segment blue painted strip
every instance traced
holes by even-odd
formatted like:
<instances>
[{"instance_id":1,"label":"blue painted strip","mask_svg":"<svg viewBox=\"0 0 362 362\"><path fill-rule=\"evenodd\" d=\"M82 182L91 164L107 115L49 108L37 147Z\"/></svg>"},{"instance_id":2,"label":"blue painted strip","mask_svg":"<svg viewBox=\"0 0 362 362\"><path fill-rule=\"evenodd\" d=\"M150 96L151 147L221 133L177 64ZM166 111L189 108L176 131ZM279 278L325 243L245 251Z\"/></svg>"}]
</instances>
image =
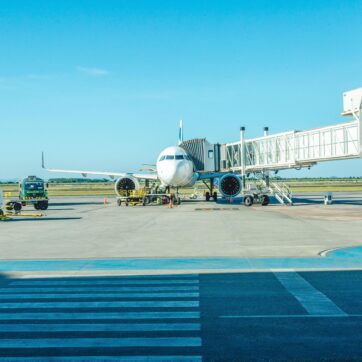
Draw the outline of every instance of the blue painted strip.
<instances>
[{"instance_id":1,"label":"blue painted strip","mask_svg":"<svg viewBox=\"0 0 362 362\"><path fill-rule=\"evenodd\" d=\"M347 314L343 311L335 304L325 295L315 288L308 282L296 272L279 272L274 274L279 281L299 302L302 306L309 314L316 315L345 315Z\"/></svg>"},{"instance_id":2,"label":"blue painted strip","mask_svg":"<svg viewBox=\"0 0 362 362\"><path fill-rule=\"evenodd\" d=\"M164 293L106 293L108 294L102 293L95 294L93 293L84 293L80 294L76 293L72 294L73 293L51 294L45 293L41 294L37 293L29 294L0 294L0 302L11 299L23 300L24 299L70 299L68 298L87 299L91 298L95 299L114 298L120 299L121 298L187 298L199 298L199 292L182 292L170 293L166 292Z\"/></svg>"},{"instance_id":3,"label":"blue painted strip","mask_svg":"<svg viewBox=\"0 0 362 362\"><path fill-rule=\"evenodd\" d=\"M86 356L82 357L78 356L73 356L71 357L7 357L5 362L20 362L24 361L31 362L53 361L66 362L86 362L93 361L112 362L116 361L121 362L202 362L202 356Z\"/></svg>"},{"instance_id":4,"label":"blue painted strip","mask_svg":"<svg viewBox=\"0 0 362 362\"><path fill-rule=\"evenodd\" d=\"M0 271L6 272L17 271L58 271L101 270L202 270L225 269L283 269L287 268L298 269L306 269L313 268L317 269L354 268L362 268L362 247L353 249L350 247L347 253L340 252L332 252L329 257L299 258L172 258L168 259L160 258L145 259L139 258L115 259L81 260L7 260L0 261Z\"/></svg>"},{"instance_id":5,"label":"blue painted strip","mask_svg":"<svg viewBox=\"0 0 362 362\"><path fill-rule=\"evenodd\" d=\"M61 301L57 302L0 302L0 309L30 308L182 308L199 307L199 301L131 301L91 302L88 301L84 302L66 302Z\"/></svg>"},{"instance_id":6,"label":"blue painted strip","mask_svg":"<svg viewBox=\"0 0 362 362\"><path fill-rule=\"evenodd\" d=\"M98 324L94 323L88 324L80 324L76 323L68 324L48 324L0 324L0 332L4 333L13 332L67 332L82 331L80 332L88 331L92 332L125 331L200 331L200 323L154 323L150 324L138 323L130 323L122 324L118 323L106 324Z\"/></svg>"},{"instance_id":7,"label":"blue painted strip","mask_svg":"<svg viewBox=\"0 0 362 362\"><path fill-rule=\"evenodd\" d=\"M190 347L201 347L201 338L195 337L165 337L163 338L74 338L66 339L62 338L42 339L0 339L0 348L89 348L112 347Z\"/></svg>"},{"instance_id":8,"label":"blue painted strip","mask_svg":"<svg viewBox=\"0 0 362 362\"><path fill-rule=\"evenodd\" d=\"M316 314L298 314L282 315L279 314L275 315L225 315L218 317L220 318L241 319L248 319L259 318L263 319L264 318L271 319L276 318L274 319L285 318L337 318L344 318L348 317L353 318L361 318L362 314L355 314L335 315L337 314L330 315L324 314L320 315Z\"/></svg>"},{"instance_id":9,"label":"blue painted strip","mask_svg":"<svg viewBox=\"0 0 362 362\"><path fill-rule=\"evenodd\" d=\"M128 319L132 320L143 319L200 319L200 312L99 312L85 313L81 312L75 313L71 312L53 313L40 312L38 313L0 313L0 320L78 320L115 319Z\"/></svg>"},{"instance_id":10,"label":"blue painted strip","mask_svg":"<svg viewBox=\"0 0 362 362\"><path fill-rule=\"evenodd\" d=\"M94 287L40 287L12 287L7 286L0 288L0 294L15 293L38 292L47 292L51 293L58 292L99 292L107 292L111 293L124 292L152 292L175 291L199 291L199 286L190 286L182 287L178 286L168 287L137 287L104 287L100 286Z\"/></svg>"},{"instance_id":11,"label":"blue painted strip","mask_svg":"<svg viewBox=\"0 0 362 362\"><path fill-rule=\"evenodd\" d=\"M72 278L65 280L63 279L53 278L50 280L29 280L13 281L9 283L9 285L20 286L72 286L93 286L100 285L98 286L113 285L148 285L189 284L199 284L199 280L178 280L174 279L160 280L150 280L146 279L142 280L134 280L124 279L104 281L92 280L92 278L85 280L72 280Z\"/></svg>"}]
</instances>

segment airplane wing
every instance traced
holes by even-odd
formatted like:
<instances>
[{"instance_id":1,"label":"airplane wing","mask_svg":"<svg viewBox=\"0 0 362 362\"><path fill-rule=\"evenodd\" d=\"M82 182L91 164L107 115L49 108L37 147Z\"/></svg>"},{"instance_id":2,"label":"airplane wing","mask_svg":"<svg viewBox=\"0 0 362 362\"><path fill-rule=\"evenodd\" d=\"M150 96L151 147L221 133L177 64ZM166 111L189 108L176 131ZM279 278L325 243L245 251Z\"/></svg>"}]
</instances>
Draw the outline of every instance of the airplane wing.
<instances>
[{"instance_id":1,"label":"airplane wing","mask_svg":"<svg viewBox=\"0 0 362 362\"><path fill-rule=\"evenodd\" d=\"M50 168L46 168L45 166L44 157L44 153L42 153L42 168L50 172L63 173L80 174L84 177L87 177L87 175L107 176L113 179L117 177L121 177L132 176L139 179L144 179L155 180L159 179L156 173L149 173L151 174L142 173L138 174L134 173L128 173L97 171L75 170L56 169Z\"/></svg>"}]
</instances>

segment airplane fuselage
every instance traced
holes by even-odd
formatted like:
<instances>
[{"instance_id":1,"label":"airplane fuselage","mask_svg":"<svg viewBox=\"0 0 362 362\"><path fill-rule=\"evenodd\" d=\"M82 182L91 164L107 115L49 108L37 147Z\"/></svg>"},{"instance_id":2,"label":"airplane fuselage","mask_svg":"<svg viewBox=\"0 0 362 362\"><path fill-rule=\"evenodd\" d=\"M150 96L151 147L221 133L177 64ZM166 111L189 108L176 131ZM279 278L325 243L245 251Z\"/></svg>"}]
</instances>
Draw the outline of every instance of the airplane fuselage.
<instances>
[{"instance_id":1,"label":"airplane fuselage","mask_svg":"<svg viewBox=\"0 0 362 362\"><path fill-rule=\"evenodd\" d=\"M165 149L161 152L157 160L156 166L157 172L158 177L162 185L166 186L177 187L192 186L196 182L197 176L194 171L194 165L192 160L183 148L175 146L173 146Z\"/></svg>"}]
</instances>

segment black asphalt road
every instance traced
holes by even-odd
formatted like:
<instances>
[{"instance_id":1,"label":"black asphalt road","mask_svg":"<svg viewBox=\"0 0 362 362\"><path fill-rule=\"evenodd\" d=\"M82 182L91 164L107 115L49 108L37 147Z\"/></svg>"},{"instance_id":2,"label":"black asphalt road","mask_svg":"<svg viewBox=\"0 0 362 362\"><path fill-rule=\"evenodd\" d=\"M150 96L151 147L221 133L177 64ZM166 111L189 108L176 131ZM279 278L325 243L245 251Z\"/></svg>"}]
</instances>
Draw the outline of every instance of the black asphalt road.
<instances>
[{"instance_id":1,"label":"black asphalt road","mask_svg":"<svg viewBox=\"0 0 362 362\"><path fill-rule=\"evenodd\" d=\"M0 361L93 361L299 361L362 361L362 271L294 272L276 272L155 276L12 279L3 276L0 280Z\"/></svg>"}]
</instances>

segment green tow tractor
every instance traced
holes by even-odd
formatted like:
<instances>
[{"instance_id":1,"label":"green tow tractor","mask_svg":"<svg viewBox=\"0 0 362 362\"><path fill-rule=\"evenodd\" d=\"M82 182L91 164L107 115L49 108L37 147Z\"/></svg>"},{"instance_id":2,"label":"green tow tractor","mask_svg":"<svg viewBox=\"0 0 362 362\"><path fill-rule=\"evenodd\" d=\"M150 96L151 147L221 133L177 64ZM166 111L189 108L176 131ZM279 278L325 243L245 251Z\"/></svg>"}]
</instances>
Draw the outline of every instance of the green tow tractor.
<instances>
[{"instance_id":1,"label":"green tow tractor","mask_svg":"<svg viewBox=\"0 0 362 362\"><path fill-rule=\"evenodd\" d=\"M4 208L8 211L14 211L15 213L19 213L23 206L29 205L33 205L35 210L47 210L49 198L48 200L47 184L42 179L35 176L29 176L19 182L19 198L17 199L7 201Z\"/></svg>"}]
</instances>

